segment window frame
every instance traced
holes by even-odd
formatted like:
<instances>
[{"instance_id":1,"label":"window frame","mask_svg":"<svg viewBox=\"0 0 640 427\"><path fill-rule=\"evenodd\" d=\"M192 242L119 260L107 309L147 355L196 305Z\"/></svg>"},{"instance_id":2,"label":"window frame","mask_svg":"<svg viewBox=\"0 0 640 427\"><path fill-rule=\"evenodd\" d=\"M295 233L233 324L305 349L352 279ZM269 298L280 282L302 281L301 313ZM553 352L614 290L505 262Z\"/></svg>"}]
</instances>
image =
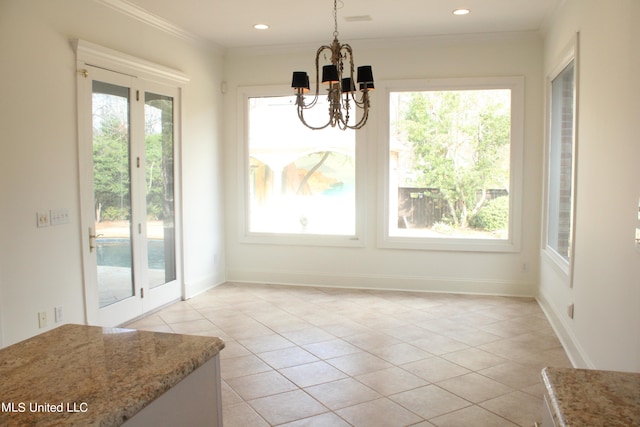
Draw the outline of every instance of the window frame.
<instances>
[{"instance_id":1,"label":"window frame","mask_svg":"<svg viewBox=\"0 0 640 427\"><path fill-rule=\"evenodd\" d=\"M379 128L379 147L380 187L383 193L379 199L379 210L382 221L378 228L378 246L382 248L443 251L486 252L519 252L521 248L522 225L524 127L525 89L525 81L523 76L507 76L503 77L452 78L409 80L392 80L384 82L380 91L381 117ZM483 90L486 89L511 89L511 131L510 152L509 237L504 239L442 238L402 236L390 236L390 158L389 154L390 146L389 136L390 132L390 93L395 92L442 91L451 90Z\"/></svg>"},{"instance_id":2,"label":"window frame","mask_svg":"<svg viewBox=\"0 0 640 427\"><path fill-rule=\"evenodd\" d=\"M238 87L237 94L237 137L240 147L237 158L238 165L237 194L243 195L238 199L239 210L242 214L238 229L240 243L310 246L355 247L364 247L365 243L364 232L365 181L366 177L364 164L366 154L364 150L367 137L366 127L359 131L355 132L355 222L355 233L351 235L332 235L266 232L256 232L250 230L250 219L249 160L250 156L249 137L249 98L266 97L290 96L294 95L288 85L271 85L269 86L244 86ZM292 109L292 120L299 120L296 111Z\"/></svg>"},{"instance_id":3,"label":"window frame","mask_svg":"<svg viewBox=\"0 0 640 427\"><path fill-rule=\"evenodd\" d=\"M557 271L567 277L569 287L573 288L573 276L575 245L576 203L577 197L578 145L579 91L579 33L576 33L554 61L552 68L546 73L545 90L545 131L543 204L542 216L543 220L541 238L541 252L546 259L550 261ZM569 238L569 251L567 260L548 244L549 214L551 146L552 104L552 83L573 61L574 86L573 101L574 105L573 116L573 126L571 188L571 210Z\"/></svg>"}]
</instances>

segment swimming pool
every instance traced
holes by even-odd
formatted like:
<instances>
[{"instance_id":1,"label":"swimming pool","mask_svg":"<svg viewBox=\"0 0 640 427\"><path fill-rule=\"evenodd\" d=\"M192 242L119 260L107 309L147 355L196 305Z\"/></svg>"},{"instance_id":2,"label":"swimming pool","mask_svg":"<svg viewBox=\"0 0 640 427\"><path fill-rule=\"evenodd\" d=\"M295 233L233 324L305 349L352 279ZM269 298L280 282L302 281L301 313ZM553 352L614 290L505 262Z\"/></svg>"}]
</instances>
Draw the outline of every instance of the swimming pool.
<instances>
[{"instance_id":1,"label":"swimming pool","mask_svg":"<svg viewBox=\"0 0 640 427\"><path fill-rule=\"evenodd\" d=\"M96 240L96 245L97 263L99 266L120 267L130 268L132 264L131 245L129 239L123 238L101 238ZM164 270L165 266L165 241L162 239L148 239L148 268L153 269Z\"/></svg>"}]
</instances>

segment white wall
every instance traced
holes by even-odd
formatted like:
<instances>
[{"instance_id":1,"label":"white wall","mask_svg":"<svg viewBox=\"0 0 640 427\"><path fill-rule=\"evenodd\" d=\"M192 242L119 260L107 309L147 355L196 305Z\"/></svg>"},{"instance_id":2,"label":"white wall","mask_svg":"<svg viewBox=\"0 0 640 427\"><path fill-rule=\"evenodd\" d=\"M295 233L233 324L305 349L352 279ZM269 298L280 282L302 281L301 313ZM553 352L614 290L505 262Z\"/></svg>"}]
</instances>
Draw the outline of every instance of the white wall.
<instances>
[{"instance_id":1,"label":"white wall","mask_svg":"<svg viewBox=\"0 0 640 427\"><path fill-rule=\"evenodd\" d=\"M525 76L524 214L522 236L522 250L518 253L484 253L382 249L377 247L376 237L382 214L378 209L378 198L383 197L378 177L382 172L378 167L377 148L380 139L378 122L386 119L377 115L379 102L373 94L373 115L366 127L366 175L364 208L366 221L364 248L350 248L249 244L241 242L241 199L243 191L239 183L243 168L239 152L244 143L238 135L237 95L238 87L262 85L289 85L292 70L313 70L315 49L331 40L320 40L317 45L288 49L229 51L225 61L225 75L229 88L225 101L226 192L228 280L359 287L427 290L525 295L534 295L538 279L542 129L542 39L535 34L516 34L467 37L451 37L376 43L352 41L344 31L340 41L352 44L357 64L372 64L377 86L385 84L383 80L463 77L506 76ZM522 272L522 263L528 263L528 272Z\"/></svg>"},{"instance_id":2,"label":"white wall","mask_svg":"<svg viewBox=\"0 0 640 427\"><path fill-rule=\"evenodd\" d=\"M640 75L640 33L637 22L640 17L640 2L633 0L618 0L611 2L596 0L566 0L557 12L549 26L545 39L545 71L553 68L560 52L576 32L580 31L578 107L579 122L577 198L574 287L570 290L568 280L543 256L541 266L540 299L564 340L576 366L602 369L640 371L640 253L634 247L640 191L640 85L637 80ZM567 317L566 306L575 303L575 316L573 320Z\"/></svg>"},{"instance_id":3,"label":"white wall","mask_svg":"<svg viewBox=\"0 0 640 427\"><path fill-rule=\"evenodd\" d=\"M0 210L0 318L2 345L8 345L44 331L38 328L37 312L47 310L49 327L54 327L53 306L63 306L64 322L85 322L81 259L79 214L75 54L68 40L79 38L182 71L192 77L183 94L183 139L185 276L191 294L224 280L220 131L221 111L219 85L222 69L221 53L200 47L192 41L175 37L120 14L96 2L80 0L1 0L0 5L0 121L2 153L0 157L0 182L2 198ZM70 224L38 229L35 220L36 211L66 207L70 214Z\"/></svg>"}]
</instances>

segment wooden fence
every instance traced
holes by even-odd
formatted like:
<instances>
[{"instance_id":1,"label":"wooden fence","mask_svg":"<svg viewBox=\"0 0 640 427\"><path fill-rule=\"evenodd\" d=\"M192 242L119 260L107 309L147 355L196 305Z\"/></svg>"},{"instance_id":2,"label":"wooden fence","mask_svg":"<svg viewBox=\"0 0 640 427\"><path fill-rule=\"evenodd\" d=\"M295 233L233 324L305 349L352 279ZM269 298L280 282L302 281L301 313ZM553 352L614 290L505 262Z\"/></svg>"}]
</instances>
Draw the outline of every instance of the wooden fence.
<instances>
[{"instance_id":1,"label":"wooden fence","mask_svg":"<svg viewBox=\"0 0 640 427\"><path fill-rule=\"evenodd\" d=\"M433 188L420 188L400 187L398 190L398 228L428 228L439 222L449 222L451 215L449 207L447 202L444 198L439 189ZM508 195L508 191L503 189L489 189L487 192L487 202L495 198ZM479 198L481 193L479 190L478 196Z\"/></svg>"}]
</instances>

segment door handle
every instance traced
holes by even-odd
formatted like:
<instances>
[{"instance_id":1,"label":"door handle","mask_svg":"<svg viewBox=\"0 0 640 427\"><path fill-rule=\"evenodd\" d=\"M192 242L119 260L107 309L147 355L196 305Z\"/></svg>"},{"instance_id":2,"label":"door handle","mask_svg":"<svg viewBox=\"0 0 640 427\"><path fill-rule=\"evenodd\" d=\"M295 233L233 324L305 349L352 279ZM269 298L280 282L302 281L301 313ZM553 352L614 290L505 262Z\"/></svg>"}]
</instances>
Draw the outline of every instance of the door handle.
<instances>
[{"instance_id":1,"label":"door handle","mask_svg":"<svg viewBox=\"0 0 640 427\"><path fill-rule=\"evenodd\" d=\"M92 227L89 227L89 247L90 253L92 253L96 247L95 243L96 239L104 235L102 234L95 234L95 232Z\"/></svg>"}]
</instances>

